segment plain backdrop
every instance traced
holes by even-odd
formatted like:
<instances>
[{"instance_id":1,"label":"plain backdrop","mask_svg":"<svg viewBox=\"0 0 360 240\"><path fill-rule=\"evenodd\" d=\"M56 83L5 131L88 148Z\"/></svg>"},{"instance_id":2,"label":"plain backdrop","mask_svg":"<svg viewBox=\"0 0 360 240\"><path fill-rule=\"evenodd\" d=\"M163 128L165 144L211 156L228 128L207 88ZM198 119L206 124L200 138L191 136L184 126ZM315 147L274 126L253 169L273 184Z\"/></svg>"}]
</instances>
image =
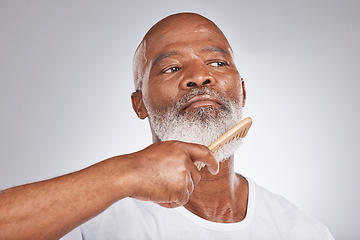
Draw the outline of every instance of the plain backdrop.
<instances>
[{"instance_id":1,"label":"plain backdrop","mask_svg":"<svg viewBox=\"0 0 360 240\"><path fill-rule=\"evenodd\" d=\"M236 153L236 170L274 192L282 195L327 225L336 239L360 239L359 143L360 127L359 87L360 75L360 23L360 1L274 1L220 0L195 1L191 0L173 1L94 1L76 0L48 1L34 0L30 1L0 0L0 189L57 176L78 170L112 156L138 151L152 143L147 120L140 121L131 108L130 95L134 89L132 79L132 56L137 46L148 29L161 18L173 13L188 11L200 13L212 20L223 30L234 50L238 69L246 81L247 101L244 116L252 116L254 123L242 146Z\"/></svg>"}]
</instances>

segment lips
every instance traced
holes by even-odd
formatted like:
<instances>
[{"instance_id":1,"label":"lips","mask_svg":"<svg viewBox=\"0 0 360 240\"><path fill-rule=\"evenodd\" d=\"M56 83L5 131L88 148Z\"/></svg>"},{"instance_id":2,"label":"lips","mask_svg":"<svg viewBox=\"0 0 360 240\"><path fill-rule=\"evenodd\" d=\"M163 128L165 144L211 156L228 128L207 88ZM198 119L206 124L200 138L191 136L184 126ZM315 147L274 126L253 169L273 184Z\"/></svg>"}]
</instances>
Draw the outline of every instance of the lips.
<instances>
[{"instance_id":1,"label":"lips","mask_svg":"<svg viewBox=\"0 0 360 240\"><path fill-rule=\"evenodd\" d=\"M212 96L207 94L203 94L205 95L198 95L194 97L189 100L181 107L180 111L189 110L201 107L209 106L213 106L217 107L222 105L221 101L215 97Z\"/></svg>"}]
</instances>

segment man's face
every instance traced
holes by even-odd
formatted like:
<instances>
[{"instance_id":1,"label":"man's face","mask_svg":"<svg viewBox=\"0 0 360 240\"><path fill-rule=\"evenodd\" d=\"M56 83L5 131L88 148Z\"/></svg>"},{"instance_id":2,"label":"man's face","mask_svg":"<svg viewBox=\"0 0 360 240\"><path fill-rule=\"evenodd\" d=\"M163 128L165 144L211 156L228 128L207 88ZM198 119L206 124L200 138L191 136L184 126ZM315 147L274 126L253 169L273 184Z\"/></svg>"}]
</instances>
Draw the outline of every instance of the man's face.
<instances>
[{"instance_id":1,"label":"man's face","mask_svg":"<svg viewBox=\"0 0 360 240\"><path fill-rule=\"evenodd\" d=\"M200 88L207 87L217 92L226 98L239 103L241 102L241 90L240 77L233 60L231 48L225 38L214 29L199 26L198 28L192 26L187 29L168 29L160 34L154 34L146 43L146 51L145 55L147 60L145 67L145 73L143 87L143 94L150 108L156 110L168 109L174 105L194 88ZM221 108L223 104L219 99L208 97L208 99L200 99L183 107L180 111L188 112L200 107L211 106L215 109Z\"/></svg>"},{"instance_id":2,"label":"man's face","mask_svg":"<svg viewBox=\"0 0 360 240\"><path fill-rule=\"evenodd\" d=\"M181 128L180 131L191 131L202 127L210 122L216 122L212 130L206 132L213 132L215 128L220 128L220 132L215 134L209 141L213 141L241 120L242 89L240 76L235 66L231 49L226 39L217 27L204 19L189 19L182 19L181 24L176 21L169 21L151 32L146 37L138 53L142 55L142 69L143 75L142 96L150 117L150 123L157 136L162 140L169 140L160 138L162 130L166 131L166 125L164 121L168 121L168 126L189 124L187 128ZM208 145L208 141L192 141ZM221 125L231 117L227 123L225 128ZM174 133L174 128L169 131ZM185 140L180 138L177 140Z\"/></svg>"}]
</instances>

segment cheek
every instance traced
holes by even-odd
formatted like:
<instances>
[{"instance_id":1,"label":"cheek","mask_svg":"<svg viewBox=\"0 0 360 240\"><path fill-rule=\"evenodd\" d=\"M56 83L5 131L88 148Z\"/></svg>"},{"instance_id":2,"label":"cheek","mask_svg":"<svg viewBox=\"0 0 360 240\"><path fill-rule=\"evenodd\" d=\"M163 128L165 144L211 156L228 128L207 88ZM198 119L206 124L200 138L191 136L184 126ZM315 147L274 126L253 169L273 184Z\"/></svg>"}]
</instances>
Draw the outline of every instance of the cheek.
<instances>
[{"instance_id":1,"label":"cheek","mask_svg":"<svg viewBox=\"0 0 360 240\"><path fill-rule=\"evenodd\" d=\"M151 99L151 107L154 109L160 109L174 106L174 105L176 101L176 97L178 94L178 88L174 86L171 86L171 84L165 83L160 84L154 83L155 84L151 84L151 88L149 85L148 92L148 99Z\"/></svg>"},{"instance_id":2,"label":"cheek","mask_svg":"<svg viewBox=\"0 0 360 240\"><path fill-rule=\"evenodd\" d=\"M239 102L241 98L241 83L239 74L234 73L232 74L227 74L226 77L221 78L223 79L218 79L218 84L221 90L229 97L236 102Z\"/></svg>"}]
</instances>

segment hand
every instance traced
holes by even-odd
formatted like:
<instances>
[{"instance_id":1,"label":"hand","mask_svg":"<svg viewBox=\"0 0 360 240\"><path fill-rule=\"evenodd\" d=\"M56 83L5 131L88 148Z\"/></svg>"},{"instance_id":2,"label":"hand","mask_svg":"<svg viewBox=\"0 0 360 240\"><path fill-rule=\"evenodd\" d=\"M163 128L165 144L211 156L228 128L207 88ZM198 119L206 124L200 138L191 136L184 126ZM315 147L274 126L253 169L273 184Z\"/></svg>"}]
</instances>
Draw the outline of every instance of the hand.
<instances>
[{"instance_id":1,"label":"hand","mask_svg":"<svg viewBox=\"0 0 360 240\"><path fill-rule=\"evenodd\" d=\"M132 154L132 167L134 170L132 175L135 180L133 193L131 197L142 200L152 201L159 204L164 207L176 207L187 203L190 195L193 191L195 185L201 180L201 175L193 162L199 161L204 163L212 174L215 175L219 172L219 165L210 150L206 147L202 145L173 141L167 141L153 144L143 150Z\"/></svg>"}]
</instances>

